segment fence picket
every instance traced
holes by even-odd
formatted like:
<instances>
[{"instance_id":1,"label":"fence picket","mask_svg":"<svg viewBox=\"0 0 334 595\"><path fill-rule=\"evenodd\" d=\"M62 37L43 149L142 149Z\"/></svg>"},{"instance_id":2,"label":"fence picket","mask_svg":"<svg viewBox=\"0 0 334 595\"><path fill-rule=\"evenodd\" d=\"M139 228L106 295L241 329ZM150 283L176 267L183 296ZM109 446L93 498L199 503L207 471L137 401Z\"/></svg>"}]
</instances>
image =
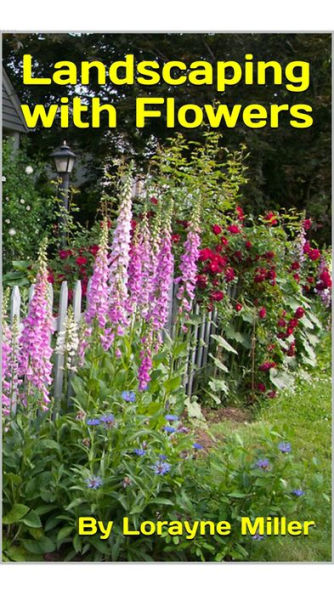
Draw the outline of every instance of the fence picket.
<instances>
[{"instance_id":1,"label":"fence picket","mask_svg":"<svg viewBox=\"0 0 334 595\"><path fill-rule=\"evenodd\" d=\"M19 325L20 321L20 315L21 297L20 293L19 288L18 286L14 286L11 296L10 307L10 323L13 324L14 318L15 315L16 317L17 322Z\"/></svg>"},{"instance_id":2,"label":"fence picket","mask_svg":"<svg viewBox=\"0 0 334 595\"><path fill-rule=\"evenodd\" d=\"M57 322L57 326L58 338L60 333L65 331L67 317L68 297L68 291L67 282L63 281L61 286L59 306L59 312ZM63 385L64 369L64 355L61 351L55 355L55 374L54 395L56 399L60 398L62 394ZM60 341L60 347L61 345L61 339Z\"/></svg>"},{"instance_id":3,"label":"fence picket","mask_svg":"<svg viewBox=\"0 0 334 595\"><path fill-rule=\"evenodd\" d=\"M187 347L187 358L183 382L187 395L191 396L193 388L196 371L207 364L210 345L210 336L213 331L217 316L216 311L203 314L201 320L193 325L191 331L192 339ZM59 345L61 341L60 333L65 331L66 327L68 306L69 306L67 281L63 281L60 292L58 315L53 317L53 329L55 337L55 343ZM54 387L54 395L56 399L60 399L64 390L64 355L61 351L55 354L55 360L53 369ZM20 328L21 300L20 288L14 285L10 298L10 324L12 325L15 317ZM177 288L173 286L170 291L170 303L166 329L172 337L175 333L175 318L178 307L176 292ZM79 279L75 285L73 296L73 310L75 323L79 322L84 313L84 307L82 296L82 286ZM48 293L51 312L54 304L54 294L52 284L48 284ZM29 304L34 294L35 285L31 285L28 294ZM194 308L195 316L200 317L200 308L197 303ZM88 292L92 281L88 281ZM70 391L68 386L68 398L70 395Z\"/></svg>"}]
</instances>

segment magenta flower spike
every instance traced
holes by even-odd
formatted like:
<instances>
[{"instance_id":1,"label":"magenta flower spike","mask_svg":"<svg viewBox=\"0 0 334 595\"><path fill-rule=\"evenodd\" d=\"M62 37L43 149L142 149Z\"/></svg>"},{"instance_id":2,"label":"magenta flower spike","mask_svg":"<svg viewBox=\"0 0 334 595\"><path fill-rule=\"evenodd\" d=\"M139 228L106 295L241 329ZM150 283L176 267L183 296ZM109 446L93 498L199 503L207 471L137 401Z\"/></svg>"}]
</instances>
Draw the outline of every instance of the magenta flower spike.
<instances>
[{"instance_id":1,"label":"magenta flower spike","mask_svg":"<svg viewBox=\"0 0 334 595\"><path fill-rule=\"evenodd\" d=\"M120 335L124 334L125 327L129 325L128 278L128 269L130 258L130 251L132 208L132 180L130 171L127 176L122 192L119 212L114 233L109 264L109 317L116 334Z\"/></svg>"},{"instance_id":2,"label":"magenta flower spike","mask_svg":"<svg viewBox=\"0 0 334 595\"><path fill-rule=\"evenodd\" d=\"M108 315L110 306L109 295L109 286L108 282L109 278L108 238L108 227L107 222L105 219L103 223L100 243L99 248L95 261L90 285L87 294L87 309L85 315L85 320L87 324L91 324L95 321L100 329L103 331L100 336L102 345L106 351L110 347L112 340L112 336L111 329L107 328L109 321Z\"/></svg>"},{"instance_id":3,"label":"magenta flower spike","mask_svg":"<svg viewBox=\"0 0 334 595\"><path fill-rule=\"evenodd\" d=\"M48 410L50 401L49 394L49 387L52 383L51 373L52 369L52 365L51 360L52 350L50 342L50 336L53 331L52 324L52 315L51 311L48 291L46 251L46 243L43 242L40 249L39 258L39 265L33 297L30 302L27 316L23 321L23 328L20 340L20 347L19 370L20 376L25 376L25 397L27 401L36 394L40 396L39 403L40 407L44 410Z\"/></svg>"}]
</instances>

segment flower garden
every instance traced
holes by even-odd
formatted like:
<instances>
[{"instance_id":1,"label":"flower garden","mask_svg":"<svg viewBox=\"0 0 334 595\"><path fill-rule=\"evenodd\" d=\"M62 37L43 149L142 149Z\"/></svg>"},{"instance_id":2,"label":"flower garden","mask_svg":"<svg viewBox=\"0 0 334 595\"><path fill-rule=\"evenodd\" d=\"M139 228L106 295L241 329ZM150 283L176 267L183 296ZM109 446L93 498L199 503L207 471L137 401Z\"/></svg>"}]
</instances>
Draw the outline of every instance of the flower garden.
<instances>
[{"instance_id":1,"label":"flower garden","mask_svg":"<svg viewBox=\"0 0 334 595\"><path fill-rule=\"evenodd\" d=\"M241 517L274 516L300 519L315 512L314 500L319 490L328 504L328 486L317 470L305 476L305 454L295 446L288 418L279 430L273 425L251 424L256 417L283 410L302 381L311 381L327 336L332 285L329 255L311 239L315 222L294 210L283 212L269 210L258 217L243 211L241 187L245 181L244 150L221 153L218 136L210 134L205 146L193 146L186 160L184 139L178 137L153 157L151 171L140 194L133 193L134 166L121 167L116 199L104 193L94 226L87 231L75 226L70 214L66 223L66 246L54 240L61 225L50 222L49 234L40 241L38 257L21 264L21 276L11 272L4 276L12 288L19 281L22 296L21 319L10 315L10 290L5 292L3 315L3 543L5 560L128 561L221 561L266 559L264 535L241 535L237 523ZM129 537L122 534L122 517L129 517L134 529L144 521L230 521L233 530L226 538L208 533L190 540L164 527L161 535ZM78 535L78 518L86 516L115 521L111 538ZM61 308L60 291L66 284L69 299L64 325L60 330L54 322ZM76 281L81 280L82 310L79 318L72 303ZM55 360L62 362L61 394L55 395ZM27 287L34 281L29 300ZM231 416L242 421L230 424ZM50 289L55 297L51 308Z\"/></svg>"}]
</instances>

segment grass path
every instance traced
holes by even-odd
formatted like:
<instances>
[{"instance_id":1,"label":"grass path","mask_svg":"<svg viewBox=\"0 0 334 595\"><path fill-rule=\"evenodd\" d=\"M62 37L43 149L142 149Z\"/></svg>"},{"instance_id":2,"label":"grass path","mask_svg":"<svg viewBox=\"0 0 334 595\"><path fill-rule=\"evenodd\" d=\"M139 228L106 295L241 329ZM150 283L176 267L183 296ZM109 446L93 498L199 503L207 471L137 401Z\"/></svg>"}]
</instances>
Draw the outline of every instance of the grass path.
<instances>
[{"instance_id":1,"label":"grass path","mask_svg":"<svg viewBox=\"0 0 334 595\"><path fill-rule=\"evenodd\" d=\"M238 428L238 433L248 442L255 442L261 425L269 427L277 431L291 443L295 458L301 466L306 492L303 518L297 520L316 520L316 530L308 537L275 537L259 543L251 556L251 560L282 561L331 561L331 505L330 501L331 481L331 366L330 337L326 336L319 347L317 367L306 375L298 377L294 390L282 394L277 400L268 402L255 416L253 421L242 424L229 420L213 425L210 429L216 436L225 435Z\"/></svg>"}]
</instances>

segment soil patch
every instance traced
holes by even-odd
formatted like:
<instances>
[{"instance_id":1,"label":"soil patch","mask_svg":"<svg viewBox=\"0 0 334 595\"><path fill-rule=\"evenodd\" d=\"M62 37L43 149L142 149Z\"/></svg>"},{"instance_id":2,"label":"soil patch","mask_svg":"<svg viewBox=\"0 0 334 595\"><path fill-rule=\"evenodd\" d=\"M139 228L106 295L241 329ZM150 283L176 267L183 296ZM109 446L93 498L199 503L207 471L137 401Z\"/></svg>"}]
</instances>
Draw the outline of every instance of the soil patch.
<instances>
[{"instance_id":1,"label":"soil patch","mask_svg":"<svg viewBox=\"0 0 334 595\"><path fill-rule=\"evenodd\" d=\"M228 407L226 408L221 408L216 410L210 409L202 408L202 413L207 421L211 423L219 423L223 421L228 420L238 423L244 423L250 421L251 415L249 411L243 409Z\"/></svg>"}]
</instances>

